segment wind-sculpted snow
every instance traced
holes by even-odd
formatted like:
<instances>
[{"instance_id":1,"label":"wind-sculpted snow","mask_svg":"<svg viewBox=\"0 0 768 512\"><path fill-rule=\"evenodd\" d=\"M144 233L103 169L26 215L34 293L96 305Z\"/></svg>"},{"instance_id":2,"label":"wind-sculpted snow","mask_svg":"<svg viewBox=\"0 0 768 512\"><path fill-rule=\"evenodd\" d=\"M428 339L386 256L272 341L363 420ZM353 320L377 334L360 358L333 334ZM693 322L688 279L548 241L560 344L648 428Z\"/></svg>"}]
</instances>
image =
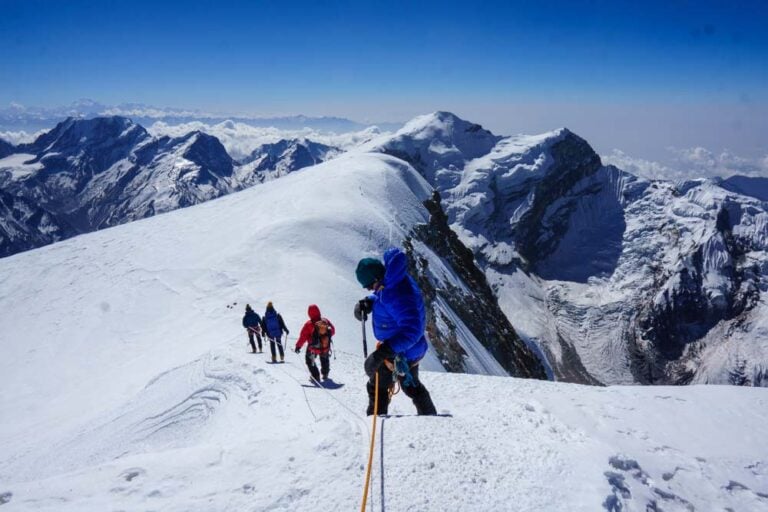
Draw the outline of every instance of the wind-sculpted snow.
<instances>
[{"instance_id":1,"label":"wind-sculpted snow","mask_svg":"<svg viewBox=\"0 0 768 512\"><path fill-rule=\"evenodd\" d=\"M768 509L766 450L756 441L767 434L764 398L759 390L718 387L656 388L598 388L517 379L422 372L422 378L435 397L442 417L413 417L413 406L400 393L393 398L389 416L379 419L369 501L375 509L428 511L439 510L485 511L515 509L565 511ZM29 451L0 463L2 503L14 510L94 510L107 508L212 511L239 509L312 511L319 508L349 510L360 506L371 422L361 414L367 397L360 379L362 356L341 351L332 366L335 389L322 389L309 384L301 357L290 355L286 364L269 364L263 356L248 354L240 340L218 347L200 359L154 377L136 396L100 417L66 431L49 427L45 435L29 441ZM75 400L69 404L75 411L89 405ZM697 425L697 429L679 429L679 425Z\"/></svg>"}]
</instances>

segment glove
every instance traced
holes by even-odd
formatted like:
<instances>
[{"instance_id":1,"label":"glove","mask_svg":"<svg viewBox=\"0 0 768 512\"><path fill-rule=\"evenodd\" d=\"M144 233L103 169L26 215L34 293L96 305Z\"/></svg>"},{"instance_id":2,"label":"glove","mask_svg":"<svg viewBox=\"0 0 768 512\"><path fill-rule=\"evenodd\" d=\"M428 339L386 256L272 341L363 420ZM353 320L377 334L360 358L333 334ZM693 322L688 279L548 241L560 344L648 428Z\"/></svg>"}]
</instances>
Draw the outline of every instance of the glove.
<instances>
[{"instance_id":1,"label":"glove","mask_svg":"<svg viewBox=\"0 0 768 512\"><path fill-rule=\"evenodd\" d=\"M372 377L384 362L387 359L395 358L395 354L392 350L386 343L382 343L373 353L371 353L365 361L364 366L365 371L368 377Z\"/></svg>"},{"instance_id":2,"label":"glove","mask_svg":"<svg viewBox=\"0 0 768 512\"><path fill-rule=\"evenodd\" d=\"M295 353L298 354L300 353L301 349L301 347L296 347L295 349Z\"/></svg>"},{"instance_id":3,"label":"glove","mask_svg":"<svg viewBox=\"0 0 768 512\"><path fill-rule=\"evenodd\" d=\"M373 301L368 298L364 298L356 303L354 310L354 314L355 318L359 321L363 321L372 310Z\"/></svg>"}]
</instances>

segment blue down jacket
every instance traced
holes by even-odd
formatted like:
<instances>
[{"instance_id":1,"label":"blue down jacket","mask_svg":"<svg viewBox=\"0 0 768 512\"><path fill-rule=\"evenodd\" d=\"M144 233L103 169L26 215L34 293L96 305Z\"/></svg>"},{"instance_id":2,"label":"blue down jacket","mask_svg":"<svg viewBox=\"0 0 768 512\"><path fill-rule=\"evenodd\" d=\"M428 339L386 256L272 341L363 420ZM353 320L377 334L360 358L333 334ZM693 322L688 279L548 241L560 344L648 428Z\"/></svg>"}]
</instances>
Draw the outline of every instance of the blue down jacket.
<instances>
[{"instance_id":1,"label":"blue down jacket","mask_svg":"<svg viewBox=\"0 0 768 512\"><path fill-rule=\"evenodd\" d=\"M404 356L410 363L422 358L429 347L424 334L425 326L425 308L421 293L416 283L407 273L407 257L399 248L390 248L384 254L385 273L382 288L369 296L372 301L372 318L373 330L376 338L389 346L396 354Z\"/></svg>"}]
</instances>

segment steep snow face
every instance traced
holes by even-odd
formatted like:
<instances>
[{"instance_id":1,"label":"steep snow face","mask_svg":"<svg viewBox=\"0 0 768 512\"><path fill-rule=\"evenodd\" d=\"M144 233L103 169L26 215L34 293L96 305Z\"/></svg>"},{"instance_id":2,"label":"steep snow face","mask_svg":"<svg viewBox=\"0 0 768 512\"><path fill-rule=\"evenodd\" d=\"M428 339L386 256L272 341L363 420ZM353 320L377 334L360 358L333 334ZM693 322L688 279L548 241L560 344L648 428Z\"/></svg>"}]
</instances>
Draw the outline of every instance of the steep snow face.
<instances>
[{"instance_id":1,"label":"steep snow face","mask_svg":"<svg viewBox=\"0 0 768 512\"><path fill-rule=\"evenodd\" d=\"M414 226L413 237L405 245L410 258L409 269L423 291L426 309L427 331L443 366L450 371L546 379L553 377L545 366L545 359L537 348L519 337L499 307L493 292L481 270L474 263L473 253L464 246L448 225L447 218L440 205L440 196L436 191L432 198L424 203L430 213L430 224Z\"/></svg>"},{"instance_id":2,"label":"steep snow face","mask_svg":"<svg viewBox=\"0 0 768 512\"><path fill-rule=\"evenodd\" d=\"M354 510L360 506L368 450L370 419L363 416L367 401L359 325L352 316L352 305L365 294L353 277L358 258L377 255L429 220L423 203L432 188L405 162L382 154L350 154L244 191L188 208L89 234L0 260L0 454L0 503L9 510L66 511L118 509L188 511L264 510ZM376 510L507 510L511 503L523 510L766 510L768 412L764 390L714 386L676 388L590 387L517 379L444 373L431 349L419 372L443 417L407 417L415 409L402 392L394 396L389 417L378 419L370 501ZM328 389L310 387L303 357L288 351L285 364L270 364L263 354L250 354L241 321L245 302L261 313L267 301L273 301L291 329L287 347L293 346L309 305L315 303L337 328ZM448 286L471 290L429 247L415 248ZM468 336L469 367L492 370L494 359ZM449 305L442 303L446 318L457 319ZM306 201L319 193L327 202ZM369 350L374 343L368 326Z\"/></svg>"}]
</instances>

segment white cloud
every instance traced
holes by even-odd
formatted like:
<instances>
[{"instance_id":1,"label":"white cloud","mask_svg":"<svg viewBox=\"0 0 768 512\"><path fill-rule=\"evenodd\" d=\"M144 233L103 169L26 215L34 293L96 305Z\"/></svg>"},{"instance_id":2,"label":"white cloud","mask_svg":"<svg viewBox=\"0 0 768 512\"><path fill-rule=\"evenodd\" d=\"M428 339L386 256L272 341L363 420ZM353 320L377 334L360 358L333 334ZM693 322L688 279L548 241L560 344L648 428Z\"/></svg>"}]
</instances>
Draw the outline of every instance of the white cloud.
<instances>
[{"instance_id":1,"label":"white cloud","mask_svg":"<svg viewBox=\"0 0 768 512\"><path fill-rule=\"evenodd\" d=\"M717 153L701 147L683 149L669 148L676 156L675 160L681 168L694 174L698 173L702 177L712 177L716 176L725 177L733 175L741 175L755 177L768 176L768 155L761 158L745 158L734 154L727 149Z\"/></svg>"},{"instance_id":2,"label":"white cloud","mask_svg":"<svg viewBox=\"0 0 768 512\"><path fill-rule=\"evenodd\" d=\"M613 165L623 170L648 179L671 180L673 181L684 180L690 177L685 172L675 169L670 168L658 162L632 157L620 150L614 149L609 155L601 155L602 162L607 165Z\"/></svg>"},{"instance_id":3,"label":"white cloud","mask_svg":"<svg viewBox=\"0 0 768 512\"><path fill-rule=\"evenodd\" d=\"M197 121L173 125L160 121L154 123L146 129L154 136L164 136L178 137L197 130L215 136L220 140L232 157L238 159L249 155L257 146L268 143L273 143L283 139L303 138L344 149L360 144L379 134L379 130L375 126L361 131L339 134L318 131L307 128L300 130L282 130L270 127L256 127L243 123L228 120L217 124L212 125Z\"/></svg>"},{"instance_id":4,"label":"white cloud","mask_svg":"<svg viewBox=\"0 0 768 512\"><path fill-rule=\"evenodd\" d=\"M716 153L701 146L688 148L668 148L672 155L671 164L666 164L633 157L616 148L609 155L601 155L603 163L612 165L629 172L650 179L661 179L675 181L702 178L728 177L734 175L739 175L755 177L768 177L768 155L761 158L747 158L736 155L727 150Z\"/></svg>"},{"instance_id":5,"label":"white cloud","mask_svg":"<svg viewBox=\"0 0 768 512\"><path fill-rule=\"evenodd\" d=\"M14 145L31 142L35 140L39 136L48 131L49 130L42 130L32 133L31 133L22 130L18 131L0 131L0 139L7 141Z\"/></svg>"}]
</instances>

